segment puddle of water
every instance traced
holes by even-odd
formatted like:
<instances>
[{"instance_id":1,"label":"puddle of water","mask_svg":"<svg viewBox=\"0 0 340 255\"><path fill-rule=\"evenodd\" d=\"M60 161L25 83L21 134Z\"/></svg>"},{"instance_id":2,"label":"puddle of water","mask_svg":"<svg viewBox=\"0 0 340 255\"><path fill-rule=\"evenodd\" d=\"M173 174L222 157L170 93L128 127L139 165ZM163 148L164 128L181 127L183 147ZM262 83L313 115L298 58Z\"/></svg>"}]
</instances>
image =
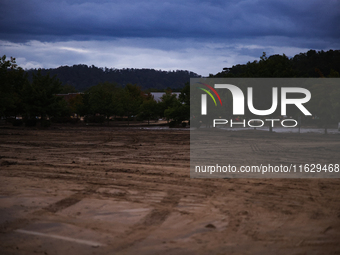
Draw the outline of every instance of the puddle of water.
<instances>
[{"instance_id":1,"label":"puddle of water","mask_svg":"<svg viewBox=\"0 0 340 255\"><path fill-rule=\"evenodd\" d=\"M196 128L170 128L167 126L155 126L151 127L140 127L136 129L151 130L182 130L187 131L196 130ZM272 132L283 133L299 133L299 128L292 128L274 127ZM322 128L300 128L300 133L313 133L324 134L324 129ZM254 128L248 127L243 128L239 128L235 127L235 128L230 127L226 127L224 128L220 128L218 129L229 131L237 131L250 130L254 130ZM328 134L340 134L340 131L337 129L329 129L327 130ZM268 127L263 127L259 128L256 128L256 130L266 131L270 131ZM200 128L204 129L204 126Z\"/></svg>"},{"instance_id":2,"label":"puddle of water","mask_svg":"<svg viewBox=\"0 0 340 255\"><path fill-rule=\"evenodd\" d=\"M288 128L278 127L274 127L273 130L273 132L282 133L299 133L299 128ZM300 133L315 133L324 134L324 129L320 128L301 128L300 131ZM228 127L230 128L219 128L223 130L233 131L252 130L254 130L254 128L232 128ZM340 134L340 130L339 132L338 129L327 129L328 134ZM262 127L260 128L256 128L256 130L266 131L270 131L268 127Z\"/></svg>"}]
</instances>

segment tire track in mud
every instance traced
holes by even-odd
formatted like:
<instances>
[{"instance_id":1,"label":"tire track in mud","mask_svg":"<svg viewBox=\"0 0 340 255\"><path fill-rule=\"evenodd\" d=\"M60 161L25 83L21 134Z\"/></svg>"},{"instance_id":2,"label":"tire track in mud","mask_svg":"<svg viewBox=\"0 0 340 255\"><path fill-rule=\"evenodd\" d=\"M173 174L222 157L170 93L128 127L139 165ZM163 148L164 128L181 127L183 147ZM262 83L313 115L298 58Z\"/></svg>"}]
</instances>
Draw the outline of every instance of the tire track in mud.
<instances>
[{"instance_id":1,"label":"tire track in mud","mask_svg":"<svg viewBox=\"0 0 340 255\"><path fill-rule=\"evenodd\" d=\"M113 135L114 134L110 133L108 134L108 138L107 138L101 143L104 144L110 142L113 140Z\"/></svg>"},{"instance_id":2,"label":"tire track in mud","mask_svg":"<svg viewBox=\"0 0 340 255\"><path fill-rule=\"evenodd\" d=\"M257 143L250 143L250 147L253 152L258 153L272 153L272 154L284 152L285 150L285 149L281 144L277 143L268 143L265 141L259 144Z\"/></svg>"},{"instance_id":3,"label":"tire track in mud","mask_svg":"<svg viewBox=\"0 0 340 255\"><path fill-rule=\"evenodd\" d=\"M132 226L123 234L117 237L114 246L116 252L119 252L134 245L135 243L143 241L145 239L163 223L175 209L179 202L182 197L176 192L172 191L168 191L167 195L157 204L154 204L155 208L137 223Z\"/></svg>"},{"instance_id":4,"label":"tire track in mud","mask_svg":"<svg viewBox=\"0 0 340 255\"><path fill-rule=\"evenodd\" d=\"M25 216L25 218L20 218L0 224L0 233L4 233L16 230L17 229L23 228L28 225L32 223L41 219L41 217L49 213L56 213L73 205L79 202L86 197L96 192L97 188L91 187L89 188L71 195L45 207L37 210Z\"/></svg>"},{"instance_id":5,"label":"tire track in mud","mask_svg":"<svg viewBox=\"0 0 340 255\"><path fill-rule=\"evenodd\" d=\"M79 202L87 195L84 194L93 193L96 191L94 190L88 190L85 192L78 192L57 202L46 207L41 210L44 210L53 213L55 213L62 210L67 208ZM39 213L41 211L39 211L35 213Z\"/></svg>"},{"instance_id":6,"label":"tire track in mud","mask_svg":"<svg viewBox=\"0 0 340 255\"><path fill-rule=\"evenodd\" d=\"M146 215L142 222L142 225L147 226L155 226L160 225L164 222L171 212L173 207L177 206L179 202L180 198L180 196L174 192L168 192L167 196L165 196L159 204L159 208L156 208L151 211L148 215Z\"/></svg>"},{"instance_id":7,"label":"tire track in mud","mask_svg":"<svg viewBox=\"0 0 340 255\"><path fill-rule=\"evenodd\" d=\"M51 173L53 172L43 172L39 169L33 172L17 171L10 174L5 174L2 176L19 177L23 176L31 178L50 179L72 181L80 184L95 185L99 187L112 184L122 186L133 186L140 189L150 189L151 186L162 185L172 186L174 188L183 190L195 188L201 190L203 184L206 188L213 188L214 186L210 181L200 180L196 180L194 183L188 176L165 172L158 172L146 173L139 171L135 171L124 169L117 169L113 172L109 170L106 172L98 172L90 171L86 172L86 175L81 175L77 172L65 174L62 172ZM203 190L204 194L209 191ZM182 178L179 183L178 178ZM107 175L104 173L110 173Z\"/></svg>"},{"instance_id":8,"label":"tire track in mud","mask_svg":"<svg viewBox=\"0 0 340 255\"><path fill-rule=\"evenodd\" d=\"M340 202L339 193L334 193L332 189L332 185L338 185L330 183L329 182L325 183L320 179L316 180L311 180L309 184L309 188L310 198L315 204L315 210L311 212L310 217L313 219L318 219L324 217L331 217L340 218Z\"/></svg>"},{"instance_id":9,"label":"tire track in mud","mask_svg":"<svg viewBox=\"0 0 340 255\"><path fill-rule=\"evenodd\" d=\"M253 152L260 152L261 151L257 144L250 144L250 146Z\"/></svg>"}]
</instances>

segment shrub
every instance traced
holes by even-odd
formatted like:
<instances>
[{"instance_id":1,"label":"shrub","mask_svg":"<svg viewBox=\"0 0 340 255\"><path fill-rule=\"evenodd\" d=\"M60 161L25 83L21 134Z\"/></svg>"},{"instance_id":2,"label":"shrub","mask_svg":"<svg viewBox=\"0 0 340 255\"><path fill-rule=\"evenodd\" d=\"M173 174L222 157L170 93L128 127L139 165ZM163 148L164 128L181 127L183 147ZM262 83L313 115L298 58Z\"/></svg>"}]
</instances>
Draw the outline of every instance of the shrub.
<instances>
[{"instance_id":1,"label":"shrub","mask_svg":"<svg viewBox=\"0 0 340 255\"><path fill-rule=\"evenodd\" d=\"M33 118L29 118L31 119L25 119L24 122L26 127L32 127L36 126L37 122L37 119Z\"/></svg>"},{"instance_id":2,"label":"shrub","mask_svg":"<svg viewBox=\"0 0 340 255\"><path fill-rule=\"evenodd\" d=\"M70 118L69 122L72 124L75 124L79 122L81 120L78 118Z\"/></svg>"},{"instance_id":3,"label":"shrub","mask_svg":"<svg viewBox=\"0 0 340 255\"><path fill-rule=\"evenodd\" d=\"M169 127L172 128L178 127L180 123L176 121L170 121L169 123Z\"/></svg>"},{"instance_id":4,"label":"shrub","mask_svg":"<svg viewBox=\"0 0 340 255\"><path fill-rule=\"evenodd\" d=\"M84 120L86 121L84 122L93 123L104 123L105 119L106 119L105 116L101 116L101 115L99 116L86 116Z\"/></svg>"},{"instance_id":5,"label":"shrub","mask_svg":"<svg viewBox=\"0 0 340 255\"><path fill-rule=\"evenodd\" d=\"M41 123L41 127L42 127L46 128L51 126L51 121L49 120L42 120Z\"/></svg>"},{"instance_id":6,"label":"shrub","mask_svg":"<svg viewBox=\"0 0 340 255\"><path fill-rule=\"evenodd\" d=\"M22 126L23 125L23 121L20 119L16 119L12 121L13 126Z\"/></svg>"},{"instance_id":7,"label":"shrub","mask_svg":"<svg viewBox=\"0 0 340 255\"><path fill-rule=\"evenodd\" d=\"M51 122L56 123L67 123L69 121L69 117L53 117L49 120L51 120Z\"/></svg>"}]
</instances>

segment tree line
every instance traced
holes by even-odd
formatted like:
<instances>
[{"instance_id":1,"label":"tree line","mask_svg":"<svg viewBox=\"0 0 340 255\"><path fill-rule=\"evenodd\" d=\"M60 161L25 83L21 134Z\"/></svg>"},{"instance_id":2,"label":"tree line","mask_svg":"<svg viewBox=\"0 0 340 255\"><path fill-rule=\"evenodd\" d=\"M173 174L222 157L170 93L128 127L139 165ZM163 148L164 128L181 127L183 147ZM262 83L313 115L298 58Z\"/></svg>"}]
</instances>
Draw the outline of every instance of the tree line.
<instances>
[{"instance_id":1,"label":"tree line","mask_svg":"<svg viewBox=\"0 0 340 255\"><path fill-rule=\"evenodd\" d=\"M107 82L117 83L123 86L127 84L135 84L141 87L143 90L152 89L152 91L163 91L167 88L171 88L173 91L180 90L185 82L189 82L191 78L196 78L201 77L197 74L186 70L166 71L151 69L144 69L126 68L122 69L110 68L100 68L93 65L89 66L82 64L69 66L61 66L57 68L44 69L40 69L40 71L44 76L48 73L52 76L56 75L57 78L61 81L63 85L70 85L75 88L76 91L84 91L97 84ZM31 80L32 76L39 71L36 69L27 70L29 79ZM67 92L73 92L72 90Z\"/></svg>"},{"instance_id":2,"label":"tree line","mask_svg":"<svg viewBox=\"0 0 340 255\"><path fill-rule=\"evenodd\" d=\"M28 126L36 121L37 117L48 126L51 120L57 122L74 121L68 117L72 114L79 116L86 116L85 120L100 122L108 121L113 118L131 120L131 119L148 120L163 118L174 120L174 123L180 123L190 118L190 86L182 81L181 93L178 99L168 88L160 103L155 101L147 89L143 88L137 84L129 83L123 86L117 82L107 81L99 82L67 101L56 94L78 91L71 85L62 83L56 75L52 75L44 70L36 70L30 74L16 65L14 58L7 59L4 55L0 60L0 117L4 118L22 116ZM244 65L237 65L230 68L226 68L221 72L209 77L246 78L279 78L298 77L339 78L340 66L340 50L318 51L311 50L289 58L285 55L275 55L267 57L265 53L261 56L259 61L248 62ZM340 88L335 79L335 82L321 83L306 88L312 93L312 98L306 107L313 113L313 119L303 118L302 122L316 124L326 128L340 121ZM267 109L272 105L271 88L258 84L254 90L254 106L258 109ZM230 98L225 104L225 111L230 113L232 108L230 95L224 95ZM299 113L298 109L291 109L289 115L297 118ZM101 72L111 73L116 71L103 69ZM127 69L124 71L134 73L136 69ZM241 86L245 95L247 88ZM249 117L254 117L249 113L245 113ZM96 67L91 67L94 71L97 71ZM89 67L84 67L86 71Z\"/></svg>"},{"instance_id":3,"label":"tree line","mask_svg":"<svg viewBox=\"0 0 340 255\"><path fill-rule=\"evenodd\" d=\"M42 126L48 126L53 122L73 122L77 121L79 116L85 116L85 122L97 122L101 123L115 119L123 119L129 122L131 119L146 120L156 120L159 118L165 118L173 121L172 124L177 125L189 119L190 110L189 101L190 88L188 82L182 90L178 98L173 94L171 90L166 90L160 102L156 102L150 92L143 91L141 87L135 84L127 84L123 87L116 83L108 82L99 83L93 86L81 93L77 93L67 101L60 94L70 89L70 85L62 85L61 81L55 76L52 76L48 73L44 75L41 69L32 74L31 79L28 79L28 74L21 68L16 65L15 58L8 59L4 55L0 60L0 78L1 82L0 93L0 116L11 120L14 125L20 125L24 122L26 126L34 126L39 121ZM19 121L16 116L23 116ZM70 115L77 116L77 118L71 118Z\"/></svg>"},{"instance_id":4,"label":"tree line","mask_svg":"<svg viewBox=\"0 0 340 255\"><path fill-rule=\"evenodd\" d=\"M246 64L241 64L235 65L230 68L223 68L223 71L218 73L215 75L210 75L210 77L217 77L221 78L225 77L234 78L284 78L302 77L306 78L331 77L339 77L340 69L340 50L319 51L311 50L305 53L300 53L289 59L285 54L279 55L278 54L267 57L265 51L258 62L258 60L251 62L250 61Z\"/></svg>"},{"instance_id":5,"label":"tree line","mask_svg":"<svg viewBox=\"0 0 340 255\"><path fill-rule=\"evenodd\" d=\"M339 78L340 66L340 50L319 51L309 50L308 52L298 54L289 59L285 54L281 55L274 55L267 57L264 52L259 61L256 60L243 65L236 65L229 68L225 68L220 72L215 75L210 75L210 77L221 78L318 78L322 79L327 78ZM307 123L316 124L321 127L325 127L325 133L330 125L334 125L340 122L340 86L336 80L331 81L316 83L312 86L305 86L312 94L311 99L306 106L310 109L313 115L311 118L303 117L302 122ZM271 88L260 84L253 89L260 92L254 94L258 109L268 109L271 105L272 101L271 92ZM298 117L300 113L296 107L289 110L291 116ZM244 94L247 88L243 88ZM277 112L272 115L278 115Z\"/></svg>"}]
</instances>

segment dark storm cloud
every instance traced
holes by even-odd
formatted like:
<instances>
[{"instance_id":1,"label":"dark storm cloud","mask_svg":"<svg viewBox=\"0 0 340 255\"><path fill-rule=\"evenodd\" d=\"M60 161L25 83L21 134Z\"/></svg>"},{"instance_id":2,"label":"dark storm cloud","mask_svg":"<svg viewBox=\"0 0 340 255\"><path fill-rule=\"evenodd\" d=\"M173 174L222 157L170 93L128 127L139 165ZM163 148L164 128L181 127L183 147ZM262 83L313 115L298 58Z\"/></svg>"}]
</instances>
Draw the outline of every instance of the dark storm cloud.
<instances>
[{"instance_id":1,"label":"dark storm cloud","mask_svg":"<svg viewBox=\"0 0 340 255\"><path fill-rule=\"evenodd\" d=\"M222 1L204 1L196 0L182 1L174 0L166 2L157 0L145 1L120 1L62 1L28 0L3 0L0 4L0 39L12 41L27 41L31 40L48 41L81 40L105 40L109 38L129 37L154 38L160 37L171 38L202 38L214 40L230 40L238 38L246 38L270 36L282 36L292 38L302 38L306 40L318 38L326 41L339 40L340 34L339 24L340 20L340 4L339 0L279 1L268 0Z\"/></svg>"},{"instance_id":2,"label":"dark storm cloud","mask_svg":"<svg viewBox=\"0 0 340 255\"><path fill-rule=\"evenodd\" d=\"M151 68L167 70L181 69L194 71L202 75L219 72L223 68L257 59L265 52L270 55L283 53L290 57L310 49L323 50L340 49L340 0L219 0L173 0L169 1L151 0L86 0L0 0L0 54L16 57L19 65L24 68L55 67L62 65L85 64L121 68Z\"/></svg>"}]
</instances>

